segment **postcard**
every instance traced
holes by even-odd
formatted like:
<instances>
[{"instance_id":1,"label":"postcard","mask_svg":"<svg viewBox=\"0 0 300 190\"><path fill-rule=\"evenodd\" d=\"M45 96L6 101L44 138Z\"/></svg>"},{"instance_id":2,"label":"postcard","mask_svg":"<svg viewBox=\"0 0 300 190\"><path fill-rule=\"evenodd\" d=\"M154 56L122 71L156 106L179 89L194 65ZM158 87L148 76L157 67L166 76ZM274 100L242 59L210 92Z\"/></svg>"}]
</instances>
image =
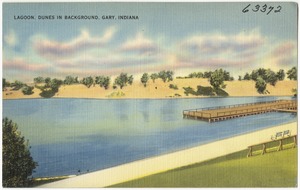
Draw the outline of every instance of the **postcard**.
<instances>
[{"instance_id":1,"label":"postcard","mask_svg":"<svg viewBox=\"0 0 300 190\"><path fill-rule=\"evenodd\" d=\"M242 2L25 2L3 2L2 34L2 125L3 187L37 187L42 188L87 187L195 187L200 188L227 187L298 187L297 153L297 116L298 4L294 2Z\"/></svg>"}]
</instances>

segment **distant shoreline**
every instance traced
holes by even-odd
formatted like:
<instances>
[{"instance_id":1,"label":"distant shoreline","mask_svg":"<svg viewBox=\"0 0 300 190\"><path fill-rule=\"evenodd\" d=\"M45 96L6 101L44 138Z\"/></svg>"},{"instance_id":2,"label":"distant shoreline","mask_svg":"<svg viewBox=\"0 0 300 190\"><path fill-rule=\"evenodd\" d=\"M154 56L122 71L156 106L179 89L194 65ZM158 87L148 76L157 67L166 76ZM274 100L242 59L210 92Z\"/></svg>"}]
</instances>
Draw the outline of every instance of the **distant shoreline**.
<instances>
[{"instance_id":1,"label":"distant shoreline","mask_svg":"<svg viewBox=\"0 0 300 190\"><path fill-rule=\"evenodd\" d=\"M291 95L278 95L280 96L272 95L256 96L252 96L248 95L249 96L229 96L225 97L219 96L209 96L183 97L175 97L157 98L97 98L79 97L59 97L45 98L41 97L33 98L7 98L2 100L32 100L36 99L38 100L61 99L76 99L95 100L165 100L184 99L192 99L211 98L232 98L251 97L294 97Z\"/></svg>"},{"instance_id":2,"label":"distant shoreline","mask_svg":"<svg viewBox=\"0 0 300 190\"><path fill-rule=\"evenodd\" d=\"M82 84L64 85L60 86L59 91L49 98L71 98L78 99L76 98L93 99L160 99L203 98L244 97L254 97L287 96L294 96L292 89L297 89L297 81L278 81L275 86L267 85L267 94L259 94L256 90L254 81L225 81L226 87L224 90L229 96L199 96L191 94L187 94L184 88L190 88L197 92L197 86L210 87L210 85L207 79L194 79L175 79L169 82L163 82L160 80L150 81L145 88L142 83L138 81L134 81L132 85L128 85L120 89L121 88L116 89L110 88L106 90L98 85L92 86L89 88ZM21 90L14 91L10 88L6 88L6 90L2 92L2 97L4 100L13 99L44 99L40 96L41 90L37 88L33 88L33 94L29 95L24 95ZM170 85L175 85L177 89L170 88Z\"/></svg>"}]
</instances>

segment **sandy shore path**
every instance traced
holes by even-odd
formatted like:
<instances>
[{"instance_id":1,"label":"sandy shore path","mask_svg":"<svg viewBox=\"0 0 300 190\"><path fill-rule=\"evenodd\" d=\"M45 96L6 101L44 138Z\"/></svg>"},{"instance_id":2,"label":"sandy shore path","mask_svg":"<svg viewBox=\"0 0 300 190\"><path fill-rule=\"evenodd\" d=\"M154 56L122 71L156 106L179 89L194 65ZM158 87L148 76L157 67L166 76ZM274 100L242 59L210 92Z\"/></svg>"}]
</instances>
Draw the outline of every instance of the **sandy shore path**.
<instances>
[{"instance_id":1,"label":"sandy shore path","mask_svg":"<svg viewBox=\"0 0 300 190\"><path fill-rule=\"evenodd\" d=\"M123 182L161 172L180 167L200 162L221 156L246 149L248 146L264 142L271 141L271 136L274 136L278 132L282 132L290 129L291 135L297 135L297 122L291 123L257 131L217 141L196 147L164 155L154 157L137 161L114 167L78 176L40 186L39 187L57 188L74 187L104 187Z\"/></svg>"}]
</instances>

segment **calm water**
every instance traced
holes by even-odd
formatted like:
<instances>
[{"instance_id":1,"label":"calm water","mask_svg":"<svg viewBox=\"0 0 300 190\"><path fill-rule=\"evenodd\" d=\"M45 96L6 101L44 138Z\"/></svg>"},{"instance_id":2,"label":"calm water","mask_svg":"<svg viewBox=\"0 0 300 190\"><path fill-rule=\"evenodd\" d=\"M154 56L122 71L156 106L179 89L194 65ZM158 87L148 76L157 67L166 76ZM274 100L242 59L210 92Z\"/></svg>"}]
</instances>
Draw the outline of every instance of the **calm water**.
<instances>
[{"instance_id":1,"label":"calm water","mask_svg":"<svg viewBox=\"0 0 300 190\"><path fill-rule=\"evenodd\" d=\"M283 99L292 99L289 97L244 97L240 98L205 98L199 99L139 100L103 100L81 99L42 99L20 100L3 100L3 117L8 117L18 124L21 132L30 142L32 156L39 165L34 176L36 177L78 174L78 170L84 173L93 171L153 156L171 152L225 138L297 120L295 115L288 113L270 113L213 123L184 119L182 117L182 110L187 109L245 103Z\"/></svg>"}]
</instances>

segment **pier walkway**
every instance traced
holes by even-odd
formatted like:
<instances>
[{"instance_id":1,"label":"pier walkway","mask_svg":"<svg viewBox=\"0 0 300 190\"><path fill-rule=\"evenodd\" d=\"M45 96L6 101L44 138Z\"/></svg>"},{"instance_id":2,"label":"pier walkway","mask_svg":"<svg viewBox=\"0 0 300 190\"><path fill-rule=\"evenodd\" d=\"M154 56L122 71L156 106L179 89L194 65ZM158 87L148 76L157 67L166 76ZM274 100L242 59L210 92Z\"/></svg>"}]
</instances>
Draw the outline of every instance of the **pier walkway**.
<instances>
[{"instance_id":1,"label":"pier walkway","mask_svg":"<svg viewBox=\"0 0 300 190\"><path fill-rule=\"evenodd\" d=\"M260 114L268 112L279 111L293 112L293 113L297 112L297 101L295 100L275 100L277 101L260 102L256 103L240 104L227 106L223 106L206 108L195 109L185 110L183 112L183 117L186 118L197 119L212 122L220 121L244 116Z\"/></svg>"}]
</instances>

